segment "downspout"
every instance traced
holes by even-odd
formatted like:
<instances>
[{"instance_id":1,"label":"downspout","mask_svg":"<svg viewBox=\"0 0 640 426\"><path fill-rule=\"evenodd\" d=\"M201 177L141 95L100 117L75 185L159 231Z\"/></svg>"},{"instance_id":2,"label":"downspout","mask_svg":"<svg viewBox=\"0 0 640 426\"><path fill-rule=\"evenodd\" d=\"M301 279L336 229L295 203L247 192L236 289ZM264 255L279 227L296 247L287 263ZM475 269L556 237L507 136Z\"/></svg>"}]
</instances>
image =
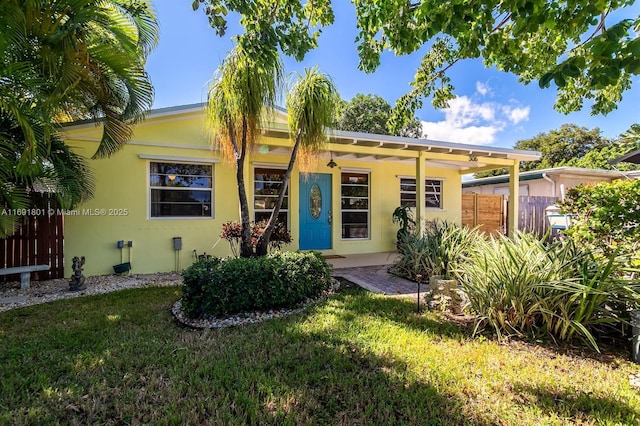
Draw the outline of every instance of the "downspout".
<instances>
[{"instance_id":1,"label":"downspout","mask_svg":"<svg viewBox=\"0 0 640 426\"><path fill-rule=\"evenodd\" d=\"M552 197L556 197L556 182L547 175L547 173L543 173L541 177L552 184Z\"/></svg>"}]
</instances>

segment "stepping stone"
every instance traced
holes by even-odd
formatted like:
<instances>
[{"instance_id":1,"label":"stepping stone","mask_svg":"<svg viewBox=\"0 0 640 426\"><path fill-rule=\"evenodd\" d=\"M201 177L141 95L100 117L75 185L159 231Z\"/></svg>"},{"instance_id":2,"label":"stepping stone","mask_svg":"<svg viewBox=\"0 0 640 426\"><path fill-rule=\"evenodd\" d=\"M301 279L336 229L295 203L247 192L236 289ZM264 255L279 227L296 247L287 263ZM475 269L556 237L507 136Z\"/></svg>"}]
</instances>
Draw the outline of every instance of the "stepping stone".
<instances>
[{"instance_id":1,"label":"stepping stone","mask_svg":"<svg viewBox=\"0 0 640 426\"><path fill-rule=\"evenodd\" d=\"M0 304L4 304L21 303L26 302L27 298L27 296L13 296L11 297L4 297L0 298Z\"/></svg>"}]
</instances>

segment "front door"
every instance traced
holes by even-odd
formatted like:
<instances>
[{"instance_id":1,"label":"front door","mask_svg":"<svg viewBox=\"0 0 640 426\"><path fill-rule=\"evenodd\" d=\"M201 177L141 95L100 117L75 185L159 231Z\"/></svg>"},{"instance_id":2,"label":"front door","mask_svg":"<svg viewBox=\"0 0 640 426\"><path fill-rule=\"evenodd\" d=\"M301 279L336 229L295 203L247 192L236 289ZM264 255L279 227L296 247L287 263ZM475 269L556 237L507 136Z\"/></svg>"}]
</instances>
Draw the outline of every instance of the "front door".
<instances>
[{"instance_id":1,"label":"front door","mask_svg":"<svg viewBox=\"0 0 640 426\"><path fill-rule=\"evenodd\" d=\"M309 174L305 176L301 173L300 178L300 226L299 233L300 237L299 246L300 250L314 250L331 249L331 176L330 174Z\"/></svg>"}]
</instances>

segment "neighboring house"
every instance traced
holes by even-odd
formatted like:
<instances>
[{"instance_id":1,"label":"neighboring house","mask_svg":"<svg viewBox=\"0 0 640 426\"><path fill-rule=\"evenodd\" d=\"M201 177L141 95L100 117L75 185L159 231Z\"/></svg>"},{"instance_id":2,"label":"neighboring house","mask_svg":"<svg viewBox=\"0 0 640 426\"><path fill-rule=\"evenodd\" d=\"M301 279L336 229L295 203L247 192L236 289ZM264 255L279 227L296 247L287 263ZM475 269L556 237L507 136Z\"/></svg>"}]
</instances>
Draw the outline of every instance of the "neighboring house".
<instances>
[{"instance_id":1,"label":"neighboring house","mask_svg":"<svg viewBox=\"0 0 640 426\"><path fill-rule=\"evenodd\" d=\"M640 164L640 149L638 150L632 151L622 156L621 156L609 161L609 164L613 165L617 164L621 162L624 162L636 164Z\"/></svg>"},{"instance_id":2,"label":"neighboring house","mask_svg":"<svg viewBox=\"0 0 640 426\"><path fill-rule=\"evenodd\" d=\"M558 167L547 169L523 172L519 176L519 196L540 196L562 198L563 192L580 184L602 182L607 182L624 177L623 173L613 170L591 169L572 167ZM468 193L509 195L509 175L502 175L462 181L462 193Z\"/></svg>"},{"instance_id":3,"label":"neighboring house","mask_svg":"<svg viewBox=\"0 0 640 426\"><path fill-rule=\"evenodd\" d=\"M131 141L112 158L90 161L96 180L95 198L65 216L65 257L86 256L85 273L89 275L113 273L113 266L131 259L132 272L145 273L178 270L193 262L193 251L224 257L231 253L226 241L218 239L224 222L240 220L235 167L219 162L219 153L210 146L202 104L152 110L145 121L137 125ZM509 167L516 182L519 161L536 160L540 155L534 152L341 131L330 131L330 140L314 171L307 176L294 169L280 217L291 231L293 241L286 250L319 250L325 254L340 255L394 251L397 227L391 220L394 209L401 203L415 208L416 216L425 219L441 218L461 223L461 175L501 167ZM260 144L246 163L245 177L252 219L259 220L268 217L289 157L291 143L286 126L286 112L279 111L273 123L264 129ZM80 122L65 127L65 142L77 152L89 158L95 151L103 130L93 122ZM66 276L71 275L70 262L66 262ZM181 245L173 245L176 237L181 238ZM126 241L122 250L116 243Z\"/></svg>"}]
</instances>

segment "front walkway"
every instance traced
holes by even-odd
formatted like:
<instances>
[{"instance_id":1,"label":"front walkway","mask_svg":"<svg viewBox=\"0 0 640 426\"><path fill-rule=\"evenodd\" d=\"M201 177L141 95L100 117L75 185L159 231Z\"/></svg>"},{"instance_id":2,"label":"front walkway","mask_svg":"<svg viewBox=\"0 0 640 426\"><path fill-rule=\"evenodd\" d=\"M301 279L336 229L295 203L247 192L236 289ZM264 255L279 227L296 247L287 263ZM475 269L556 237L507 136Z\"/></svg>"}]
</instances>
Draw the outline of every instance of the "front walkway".
<instances>
[{"instance_id":1,"label":"front walkway","mask_svg":"<svg viewBox=\"0 0 640 426\"><path fill-rule=\"evenodd\" d=\"M394 252L382 253L348 255L340 258L326 260L333 265L334 269L333 276L346 279L372 292L387 295L395 295L414 296L417 291L417 283L398 277L389 273L388 270L397 258L398 254ZM422 286L421 290L426 290L426 286Z\"/></svg>"}]
</instances>

